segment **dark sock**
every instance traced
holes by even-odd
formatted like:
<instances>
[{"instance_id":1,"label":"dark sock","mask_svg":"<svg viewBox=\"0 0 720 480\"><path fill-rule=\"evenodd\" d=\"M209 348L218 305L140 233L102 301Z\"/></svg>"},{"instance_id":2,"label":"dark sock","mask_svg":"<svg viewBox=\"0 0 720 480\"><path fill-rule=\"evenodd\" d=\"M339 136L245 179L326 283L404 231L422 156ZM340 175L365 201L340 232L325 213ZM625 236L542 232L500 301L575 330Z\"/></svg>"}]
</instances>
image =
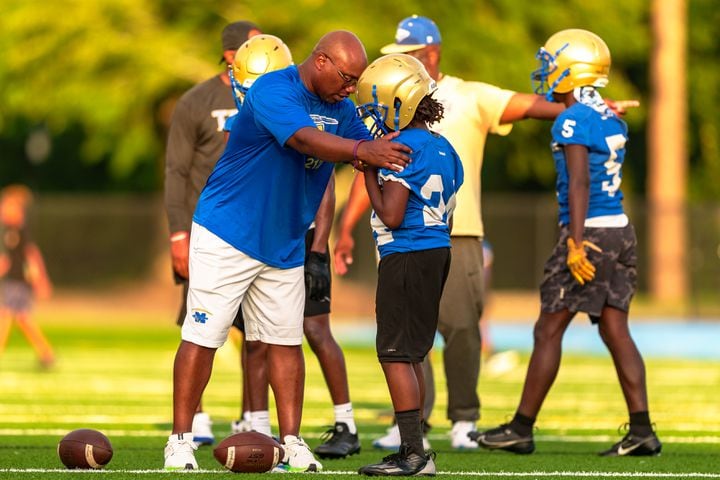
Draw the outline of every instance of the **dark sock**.
<instances>
[{"instance_id":1,"label":"dark sock","mask_svg":"<svg viewBox=\"0 0 720 480\"><path fill-rule=\"evenodd\" d=\"M510 427L517 433L522 436L528 436L532 434L533 427L535 422L535 419L516 412L515 416L510 423Z\"/></svg>"},{"instance_id":2,"label":"dark sock","mask_svg":"<svg viewBox=\"0 0 720 480\"><path fill-rule=\"evenodd\" d=\"M401 443L409 445L410 452L423 456L424 455L423 442L423 435L420 409L400 412L395 412L395 415L401 438Z\"/></svg>"},{"instance_id":3,"label":"dark sock","mask_svg":"<svg viewBox=\"0 0 720 480\"><path fill-rule=\"evenodd\" d=\"M630 413L629 417L630 419L630 433L637 436L648 436L653 433L648 411L642 411L640 412Z\"/></svg>"}]
</instances>

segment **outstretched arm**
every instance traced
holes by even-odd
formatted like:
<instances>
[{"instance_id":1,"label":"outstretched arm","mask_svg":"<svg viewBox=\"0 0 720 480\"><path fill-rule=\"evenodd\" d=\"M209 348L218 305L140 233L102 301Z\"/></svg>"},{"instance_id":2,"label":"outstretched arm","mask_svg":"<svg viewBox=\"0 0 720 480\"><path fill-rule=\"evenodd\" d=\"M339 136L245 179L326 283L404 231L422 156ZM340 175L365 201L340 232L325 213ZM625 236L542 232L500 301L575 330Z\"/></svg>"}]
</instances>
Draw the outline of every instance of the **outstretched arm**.
<instances>
[{"instance_id":1,"label":"outstretched arm","mask_svg":"<svg viewBox=\"0 0 720 480\"><path fill-rule=\"evenodd\" d=\"M545 120L551 120L555 118L565 109L565 105L561 103L549 102L541 95L522 93L515 93L511 98L506 107L500 119L500 124L506 124L529 118Z\"/></svg>"}]
</instances>

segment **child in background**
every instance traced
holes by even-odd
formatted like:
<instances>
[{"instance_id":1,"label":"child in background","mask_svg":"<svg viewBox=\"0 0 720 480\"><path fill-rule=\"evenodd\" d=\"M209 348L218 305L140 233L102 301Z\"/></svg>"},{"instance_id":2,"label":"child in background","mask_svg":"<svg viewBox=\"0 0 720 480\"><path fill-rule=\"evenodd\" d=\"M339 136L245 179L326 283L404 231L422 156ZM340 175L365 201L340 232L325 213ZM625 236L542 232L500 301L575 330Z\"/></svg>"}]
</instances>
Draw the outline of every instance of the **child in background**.
<instances>
[{"instance_id":1,"label":"child in background","mask_svg":"<svg viewBox=\"0 0 720 480\"><path fill-rule=\"evenodd\" d=\"M30 314L34 298L45 299L51 295L52 288L40 250L29 237L26 218L33 199L32 194L28 188L22 185L11 185L0 191L0 222L2 226L2 251L0 255L0 354L4 351L14 320L35 351L43 368L50 368L56 362L53 350L37 324L31 318Z\"/></svg>"}]
</instances>

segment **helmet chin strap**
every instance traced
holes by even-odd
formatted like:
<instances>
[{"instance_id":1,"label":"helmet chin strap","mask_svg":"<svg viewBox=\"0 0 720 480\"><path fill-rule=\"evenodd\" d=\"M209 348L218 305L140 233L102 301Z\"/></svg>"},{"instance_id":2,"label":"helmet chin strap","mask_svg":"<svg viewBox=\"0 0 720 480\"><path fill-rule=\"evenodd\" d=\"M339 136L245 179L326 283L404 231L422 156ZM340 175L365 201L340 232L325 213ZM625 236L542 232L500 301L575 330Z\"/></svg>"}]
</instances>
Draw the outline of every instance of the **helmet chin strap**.
<instances>
[{"instance_id":1,"label":"helmet chin strap","mask_svg":"<svg viewBox=\"0 0 720 480\"><path fill-rule=\"evenodd\" d=\"M394 119L394 130L396 131L400 130L400 123L399 119L400 113L399 114L402 103L399 98L396 97L394 103L394 108L395 112Z\"/></svg>"},{"instance_id":2,"label":"helmet chin strap","mask_svg":"<svg viewBox=\"0 0 720 480\"><path fill-rule=\"evenodd\" d=\"M552 95L555 89L565 77L567 77L570 73L570 68L568 68L564 71L563 71L553 84L551 85L546 94L546 100L551 102L553 101L553 97Z\"/></svg>"},{"instance_id":3,"label":"helmet chin strap","mask_svg":"<svg viewBox=\"0 0 720 480\"><path fill-rule=\"evenodd\" d=\"M242 103L239 96L243 94L239 84L234 76L233 69L229 67L228 73L230 80L231 86L233 93L233 98L235 103L238 110L239 111L241 107Z\"/></svg>"}]
</instances>

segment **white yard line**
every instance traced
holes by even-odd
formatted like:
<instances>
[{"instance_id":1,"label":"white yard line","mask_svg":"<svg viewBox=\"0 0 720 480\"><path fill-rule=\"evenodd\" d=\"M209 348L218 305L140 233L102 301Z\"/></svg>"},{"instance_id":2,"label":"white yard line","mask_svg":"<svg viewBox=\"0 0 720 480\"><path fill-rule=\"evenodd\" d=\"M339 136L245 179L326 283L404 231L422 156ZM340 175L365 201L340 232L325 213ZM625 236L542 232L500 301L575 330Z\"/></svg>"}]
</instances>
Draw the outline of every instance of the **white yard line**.
<instances>
[{"instance_id":1,"label":"white yard line","mask_svg":"<svg viewBox=\"0 0 720 480\"><path fill-rule=\"evenodd\" d=\"M466 472L448 471L438 471L437 475L460 476L511 477L573 477L596 478L685 478L689 479L696 478L720 478L720 473L686 472L611 472L589 471L548 471L514 472L470 471ZM16 474L31 473L65 473L76 474L80 473L123 474L156 474L160 473L175 474L179 472L156 469L136 470L80 470L32 468L24 469L9 468L7 469L0 469L0 473L12 473ZM318 474L331 475L357 475L357 471L328 471L318 472ZM185 474L203 474L228 473L221 470L198 470L182 472Z\"/></svg>"}]
</instances>

